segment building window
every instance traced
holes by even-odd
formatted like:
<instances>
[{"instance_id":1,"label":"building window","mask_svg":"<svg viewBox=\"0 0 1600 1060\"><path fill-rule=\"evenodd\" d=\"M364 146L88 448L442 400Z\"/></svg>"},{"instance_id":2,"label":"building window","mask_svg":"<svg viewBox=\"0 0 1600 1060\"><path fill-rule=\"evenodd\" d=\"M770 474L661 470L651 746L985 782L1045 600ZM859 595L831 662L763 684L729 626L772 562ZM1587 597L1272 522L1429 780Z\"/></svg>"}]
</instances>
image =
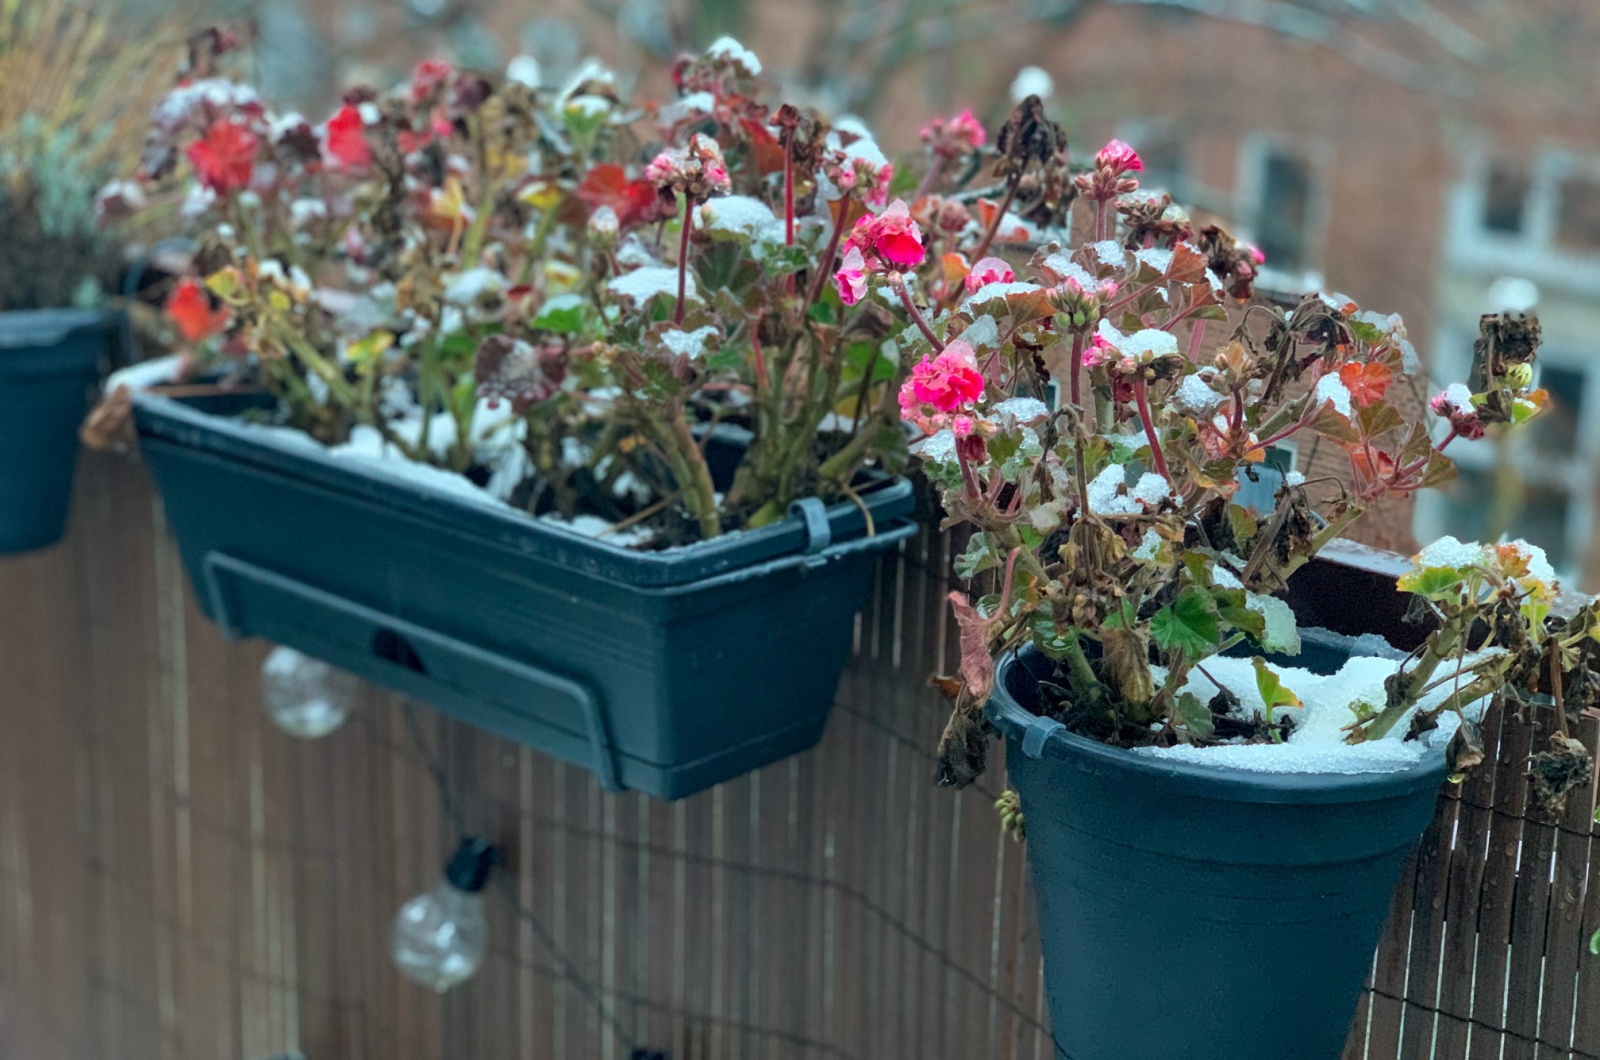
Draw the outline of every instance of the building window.
<instances>
[{"instance_id":1,"label":"building window","mask_svg":"<svg viewBox=\"0 0 1600 1060\"><path fill-rule=\"evenodd\" d=\"M1182 143L1169 137L1155 137L1142 140L1137 146L1145 169L1139 176L1141 186L1168 192L1176 202L1187 204L1191 197L1188 191L1187 170Z\"/></svg>"},{"instance_id":2,"label":"building window","mask_svg":"<svg viewBox=\"0 0 1600 1060\"><path fill-rule=\"evenodd\" d=\"M1260 190L1254 223L1257 242L1272 267L1287 270L1306 269L1311 263L1312 197L1313 187L1310 163L1305 158L1276 148L1268 148L1261 160Z\"/></svg>"},{"instance_id":3,"label":"building window","mask_svg":"<svg viewBox=\"0 0 1600 1060\"><path fill-rule=\"evenodd\" d=\"M1558 185L1558 209L1554 232L1556 244L1568 249L1588 253L1600 251L1600 181L1587 177L1564 180Z\"/></svg>"},{"instance_id":4,"label":"building window","mask_svg":"<svg viewBox=\"0 0 1600 1060\"><path fill-rule=\"evenodd\" d=\"M1515 236L1523 233L1525 212L1529 189L1529 180L1525 170L1503 163L1494 163L1488 168L1481 225L1487 231L1503 235Z\"/></svg>"},{"instance_id":5,"label":"building window","mask_svg":"<svg viewBox=\"0 0 1600 1060\"><path fill-rule=\"evenodd\" d=\"M1527 540L1545 550L1552 564L1572 583L1583 567L1595 501L1595 470L1600 454L1600 432L1584 419L1595 409L1600 376L1588 369L1586 359L1569 350L1542 351L1537 384L1548 392L1551 404L1526 428L1499 441L1455 442L1447 452L1457 463L1458 477L1444 489L1436 525L1418 527L1424 537L1448 532L1466 540L1497 540L1503 535Z\"/></svg>"}]
</instances>

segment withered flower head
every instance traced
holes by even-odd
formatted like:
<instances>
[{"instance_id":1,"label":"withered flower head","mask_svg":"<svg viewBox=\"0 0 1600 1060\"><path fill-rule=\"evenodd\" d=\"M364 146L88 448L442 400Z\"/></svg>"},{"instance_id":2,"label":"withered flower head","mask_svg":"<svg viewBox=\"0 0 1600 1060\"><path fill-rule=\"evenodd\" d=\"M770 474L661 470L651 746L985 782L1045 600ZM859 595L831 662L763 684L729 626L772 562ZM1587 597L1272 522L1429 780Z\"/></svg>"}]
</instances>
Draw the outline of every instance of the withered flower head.
<instances>
[{"instance_id":1,"label":"withered flower head","mask_svg":"<svg viewBox=\"0 0 1600 1060\"><path fill-rule=\"evenodd\" d=\"M548 340L538 345L502 334L495 334L484 338L477 352L475 369L479 396L491 402L508 400L515 414L521 414L532 406L553 396L559 389L565 374L567 349L559 340Z\"/></svg>"},{"instance_id":2,"label":"withered flower head","mask_svg":"<svg viewBox=\"0 0 1600 1060\"><path fill-rule=\"evenodd\" d=\"M1031 162L1046 164L1065 154L1069 141L1061 126L1047 117L1042 100L1036 95L1029 95L1015 107L1000 130L996 142L997 159L995 168L997 175L1008 176L1023 171Z\"/></svg>"}]
</instances>

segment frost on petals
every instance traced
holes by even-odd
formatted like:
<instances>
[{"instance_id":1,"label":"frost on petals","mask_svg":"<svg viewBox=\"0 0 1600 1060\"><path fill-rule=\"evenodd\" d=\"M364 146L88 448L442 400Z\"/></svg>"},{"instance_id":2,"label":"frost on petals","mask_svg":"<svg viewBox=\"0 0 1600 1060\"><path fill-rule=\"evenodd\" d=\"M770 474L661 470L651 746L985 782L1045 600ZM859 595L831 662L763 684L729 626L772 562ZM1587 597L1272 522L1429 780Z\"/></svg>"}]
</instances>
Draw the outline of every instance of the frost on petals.
<instances>
[{"instance_id":1,"label":"frost on petals","mask_svg":"<svg viewBox=\"0 0 1600 1060\"><path fill-rule=\"evenodd\" d=\"M968 293L975 292L991 283L1012 283L1015 279L1015 272L1004 259L990 256L982 259L975 264L963 281Z\"/></svg>"},{"instance_id":2,"label":"frost on petals","mask_svg":"<svg viewBox=\"0 0 1600 1060\"><path fill-rule=\"evenodd\" d=\"M848 247L860 249L865 265L875 270L919 265L925 258L921 229L911 217L904 201L896 199L882 214L862 217L856 224L848 240Z\"/></svg>"},{"instance_id":3,"label":"frost on petals","mask_svg":"<svg viewBox=\"0 0 1600 1060\"><path fill-rule=\"evenodd\" d=\"M956 339L934 358L925 358L913 368L910 376L901 387L899 399L904 417L929 434L953 425L953 417L972 408L983 395L984 379L978 367L975 351L969 344Z\"/></svg>"},{"instance_id":4,"label":"frost on petals","mask_svg":"<svg viewBox=\"0 0 1600 1060\"><path fill-rule=\"evenodd\" d=\"M1433 397L1429 403L1430 409L1437 415L1448 420L1454 433L1470 440L1480 438L1484 433L1484 426L1473 402L1470 389L1463 384L1454 383Z\"/></svg>"}]
</instances>

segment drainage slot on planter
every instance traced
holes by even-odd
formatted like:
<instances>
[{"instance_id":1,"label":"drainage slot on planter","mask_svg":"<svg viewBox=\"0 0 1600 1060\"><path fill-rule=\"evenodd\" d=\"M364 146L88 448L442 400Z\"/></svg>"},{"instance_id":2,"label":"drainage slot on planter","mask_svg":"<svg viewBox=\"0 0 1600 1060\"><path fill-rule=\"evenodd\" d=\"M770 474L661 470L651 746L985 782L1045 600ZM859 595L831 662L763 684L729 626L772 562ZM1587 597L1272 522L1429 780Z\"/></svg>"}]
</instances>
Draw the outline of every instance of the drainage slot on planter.
<instances>
[{"instance_id":1,"label":"drainage slot on planter","mask_svg":"<svg viewBox=\"0 0 1600 1060\"><path fill-rule=\"evenodd\" d=\"M411 645L403 636L388 628L381 628L372 637L372 653L379 658L404 667L419 674L427 675L427 666Z\"/></svg>"}]
</instances>

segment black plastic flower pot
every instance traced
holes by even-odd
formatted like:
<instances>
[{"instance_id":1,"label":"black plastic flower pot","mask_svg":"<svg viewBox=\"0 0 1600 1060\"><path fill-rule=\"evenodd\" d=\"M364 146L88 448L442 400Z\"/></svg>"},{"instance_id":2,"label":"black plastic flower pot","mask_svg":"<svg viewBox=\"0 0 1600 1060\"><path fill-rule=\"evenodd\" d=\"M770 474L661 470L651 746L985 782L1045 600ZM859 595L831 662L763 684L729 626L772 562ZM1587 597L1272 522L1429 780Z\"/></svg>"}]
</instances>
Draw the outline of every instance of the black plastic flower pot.
<instances>
[{"instance_id":1,"label":"black plastic flower pot","mask_svg":"<svg viewBox=\"0 0 1600 1060\"><path fill-rule=\"evenodd\" d=\"M122 330L122 315L112 311L58 309L0 312L0 450L6 454L0 461L0 554L20 553L49 546L61 538L66 524L78 448L77 432L102 361L108 358Z\"/></svg>"},{"instance_id":2,"label":"black plastic flower pot","mask_svg":"<svg viewBox=\"0 0 1600 1060\"><path fill-rule=\"evenodd\" d=\"M1007 768L1022 805L1035 887L1056 1056L1083 1060L1338 1060L1401 868L1433 814L1446 763L1436 750L1405 772L1358 774L1273 774L1163 762L1074 735L1029 709L1052 665L1032 650L1002 659L988 712L1007 740ZM1322 669L1303 654L1293 665ZM1331 673L1346 656L1322 660Z\"/></svg>"},{"instance_id":3,"label":"black plastic flower pot","mask_svg":"<svg viewBox=\"0 0 1600 1060\"><path fill-rule=\"evenodd\" d=\"M257 636L283 643L426 702L453 716L593 770L606 787L680 798L808 748L820 739L851 644L855 613L863 601L875 556L914 532L912 487L903 480L884 480L861 495L876 532L869 535L861 507L807 502L780 524L658 553L633 551L551 526L500 503L416 480L386 465L340 459L303 436L266 431L153 394L134 399L141 442L202 609L231 637Z\"/></svg>"}]
</instances>

